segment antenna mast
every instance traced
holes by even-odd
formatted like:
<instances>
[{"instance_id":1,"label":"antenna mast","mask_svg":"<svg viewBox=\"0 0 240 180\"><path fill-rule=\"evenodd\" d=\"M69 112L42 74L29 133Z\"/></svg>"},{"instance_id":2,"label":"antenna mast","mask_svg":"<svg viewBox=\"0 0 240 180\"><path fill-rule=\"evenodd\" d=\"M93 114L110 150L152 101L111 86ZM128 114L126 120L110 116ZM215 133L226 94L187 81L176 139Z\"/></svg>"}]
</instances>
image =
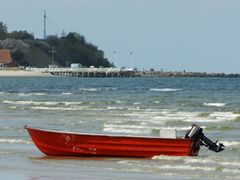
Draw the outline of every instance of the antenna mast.
<instances>
[{"instance_id":1,"label":"antenna mast","mask_svg":"<svg viewBox=\"0 0 240 180\"><path fill-rule=\"evenodd\" d=\"M46 18L47 18L46 14L46 10L44 10L44 39L46 39Z\"/></svg>"}]
</instances>

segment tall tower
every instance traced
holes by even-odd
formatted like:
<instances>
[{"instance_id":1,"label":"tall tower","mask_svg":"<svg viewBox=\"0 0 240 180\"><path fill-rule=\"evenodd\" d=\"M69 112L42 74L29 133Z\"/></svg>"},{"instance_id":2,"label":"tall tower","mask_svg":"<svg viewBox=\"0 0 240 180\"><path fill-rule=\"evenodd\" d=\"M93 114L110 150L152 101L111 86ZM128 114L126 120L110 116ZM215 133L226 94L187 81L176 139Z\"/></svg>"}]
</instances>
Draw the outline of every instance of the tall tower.
<instances>
[{"instance_id":1,"label":"tall tower","mask_svg":"<svg viewBox=\"0 0 240 180\"><path fill-rule=\"evenodd\" d=\"M46 39L46 18L47 18L46 14L46 10L44 10L44 39Z\"/></svg>"}]
</instances>

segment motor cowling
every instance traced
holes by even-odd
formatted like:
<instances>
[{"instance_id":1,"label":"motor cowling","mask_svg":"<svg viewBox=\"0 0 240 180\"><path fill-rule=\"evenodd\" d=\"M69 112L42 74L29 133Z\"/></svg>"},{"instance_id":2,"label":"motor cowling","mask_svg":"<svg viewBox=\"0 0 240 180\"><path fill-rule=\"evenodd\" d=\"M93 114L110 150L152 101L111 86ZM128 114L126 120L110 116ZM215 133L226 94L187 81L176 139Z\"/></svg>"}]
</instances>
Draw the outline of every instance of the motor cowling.
<instances>
[{"instance_id":1,"label":"motor cowling","mask_svg":"<svg viewBox=\"0 0 240 180\"><path fill-rule=\"evenodd\" d=\"M211 150L215 152L219 152L223 150L224 150L224 145L222 143L218 143L218 141L214 142L206 137L203 132L203 129L198 126L195 124L193 124L191 129L186 133L185 138L191 138L197 140L195 141L199 140L200 141L200 145L203 145L207 147Z\"/></svg>"}]
</instances>

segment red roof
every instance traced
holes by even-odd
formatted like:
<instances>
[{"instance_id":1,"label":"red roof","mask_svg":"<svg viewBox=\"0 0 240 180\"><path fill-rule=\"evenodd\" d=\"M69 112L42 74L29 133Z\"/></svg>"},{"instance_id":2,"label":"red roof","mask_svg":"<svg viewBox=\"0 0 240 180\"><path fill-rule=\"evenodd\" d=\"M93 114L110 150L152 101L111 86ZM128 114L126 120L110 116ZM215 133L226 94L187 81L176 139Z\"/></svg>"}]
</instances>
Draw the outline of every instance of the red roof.
<instances>
[{"instance_id":1,"label":"red roof","mask_svg":"<svg viewBox=\"0 0 240 180\"><path fill-rule=\"evenodd\" d=\"M0 49L0 63L7 64L11 63L12 62L10 50L8 49Z\"/></svg>"}]
</instances>

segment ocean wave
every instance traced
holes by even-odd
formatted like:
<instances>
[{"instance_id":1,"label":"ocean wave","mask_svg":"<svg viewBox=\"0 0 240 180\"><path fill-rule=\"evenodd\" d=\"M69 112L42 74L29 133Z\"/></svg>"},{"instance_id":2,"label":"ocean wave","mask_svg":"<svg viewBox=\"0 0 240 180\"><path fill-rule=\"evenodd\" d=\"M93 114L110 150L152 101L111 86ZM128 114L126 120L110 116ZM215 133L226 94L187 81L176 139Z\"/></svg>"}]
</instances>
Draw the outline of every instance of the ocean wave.
<instances>
[{"instance_id":1,"label":"ocean wave","mask_svg":"<svg viewBox=\"0 0 240 180\"><path fill-rule=\"evenodd\" d=\"M128 108L128 110L133 111L139 111L140 109L140 107L138 106L136 107L132 107Z\"/></svg>"},{"instance_id":2,"label":"ocean wave","mask_svg":"<svg viewBox=\"0 0 240 180\"><path fill-rule=\"evenodd\" d=\"M187 112L177 112L175 116L176 120L177 118L181 118L186 122L220 122L233 121L240 116L239 114L235 114L232 112L213 112L211 113L206 117L199 116L199 113L195 112L191 113Z\"/></svg>"},{"instance_id":3,"label":"ocean wave","mask_svg":"<svg viewBox=\"0 0 240 180\"><path fill-rule=\"evenodd\" d=\"M235 160L235 162L231 161L227 162L221 162L219 163L225 166L231 166L236 167L240 167L240 162L236 162Z\"/></svg>"},{"instance_id":4,"label":"ocean wave","mask_svg":"<svg viewBox=\"0 0 240 180\"><path fill-rule=\"evenodd\" d=\"M2 102L5 104L21 105L48 105L46 106L60 105L62 104L67 106L72 105L79 105L83 103L81 102L62 102L46 101L30 101L32 100L26 101L12 101L6 100Z\"/></svg>"},{"instance_id":5,"label":"ocean wave","mask_svg":"<svg viewBox=\"0 0 240 180\"><path fill-rule=\"evenodd\" d=\"M8 104L21 105L38 105L42 104L47 105L56 105L59 103L57 102L47 102L33 101L29 100L31 101L12 101L7 100L3 101L4 104Z\"/></svg>"},{"instance_id":6,"label":"ocean wave","mask_svg":"<svg viewBox=\"0 0 240 180\"><path fill-rule=\"evenodd\" d=\"M116 128L112 128L108 127L110 128L104 128L103 131L108 132L117 133L132 134L148 134L151 132L147 130L143 131L145 130L135 129L128 129Z\"/></svg>"},{"instance_id":7,"label":"ocean wave","mask_svg":"<svg viewBox=\"0 0 240 180\"><path fill-rule=\"evenodd\" d=\"M125 101L119 100L117 100L116 103L120 104L125 103Z\"/></svg>"},{"instance_id":8,"label":"ocean wave","mask_svg":"<svg viewBox=\"0 0 240 180\"><path fill-rule=\"evenodd\" d=\"M240 117L240 114L235 114L232 112L214 112L210 114L209 117L212 118L216 118L217 121L233 121L237 118Z\"/></svg>"},{"instance_id":9,"label":"ocean wave","mask_svg":"<svg viewBox=\"0 0 240 180\"><path fill-rule=\"evenodd\" d=\"M240 170L238 169L233 169L225 168L224 167L223 172L233 174L240 174Z\"/></svg>"},{"instance_id":10,"label":"ocean wave","mask_svg":"<svg viewBox=\"0 0 240 180\"><path fill-rule=\"evenodd\" d=\"M235 168L239 168L240 166L240 162L236 161L227 161L211 158L201 158L187 157L175 156L171 156L159 155L161 156L156 156L152 157L153 160L157 160L172 161L182 161L188 165L191 165L191 167L194 167L195 164L200 165L213 165L214 163L214 167L221 166L224 168L222 169L226 169L226 166L229 170L233 170ZM217 170L216 168L215 170ZM233 169L230 169L231 168Z\"/></svg>"},{"instance_id":11,"label":"ocean wave","mask_svg":"<svg viewBox=\"0 0 240 180\"><path fill-rule=\"evenodd\" d=\"M31 109L36 110L61 110L66 111L64 110L68 111L72 111L85 110L89 108L89 106L84 106L70 107L53 107L39 106L34 106L36 107L31 107Z\"/></svg>"},{"instance_id":12,"label":"ocean wave","mask_svg":"<svg viewBox=\"0 0 240 180\"><path fill-rule=\"evenodd\" d=\"M133 125L128 125L112 124L105 124L104 123L103 128L104 126L103 131L115 133L124 133L133 134L137 134L141 133L142 134L151 133L151 130L146 128L145 126Z\"/></svg>"},{"instance_id":13,"label":"ocean wave","mask_svg":"<svg viewBox=\"0 0 240 180\"><path fill-rule=\"evenodd\" d=\"M145 119L149 122L159 124L173 124L174 126L174 122L177 122L177 124L182 125L186 125L186 123L210 123L221 122L232 121L236 121L240 118L240 114L237 114L233 112L211 112L207 113L201 112L189 112L173 110L159 109L144 109L146 110L139 108L137 112L130 112L130 111L123 114L121 114L121 116L132 117L136 116L135 117L142 120ZM127 110L131 110L133 109L129 109Z\"/></svg>"},{"instance_id":14,"label":"ocean wave","mask_svg":"<svg viewBox=\"0 0 240 180\"><path fill-rule=\"evenodd\" d=\"M186 164L193 164L191 165L198 164L206 164L211 165L209 164L213 165L213 163L215 167L221 166L223 170L223 173L225 169L225 172L230 171L228 172L235 171L235 168L239 168L240 166L240 162L234 161L227 161L221 160L221 162L218 158L218 160L214 159L210 158L212 159L208 159L192 158L185 158L184 161ZM238 171L239 173L240 171L240 170Z\"/></svg>"},{"instance_id":15,"label":"ocean wave","mask_svg":"<svg viewBox=\"0 0 240 180\"><path fill-rule=\"evenodd\" d=\"M104 90L109 91L117 90L118 89L114 87L112 88L104 88Z\"/></svg>"},{"instance_id":16,"label":"ocean wave","mask_svg":"<svg viewBox=\"0 0 240 180\"><path fill-rule=\"evenodd\" d=\"M67 95L72 95L72 93L68 92L63 92L60 94Z\"/></svg>"},{"instance_id":17,"label":"ocean wave","mask_svg":"<svg viewBox=\"0 0 240 180\"><path fill-rule=\"evenodd\" d=\"M0 95L10 94L9 93L5 92L0 92Z\"/></svg>"},{"instance_id":18,"label":"ocean wave","mask_svg":"<svg viewBox=\"0 0 240 180\"><path fill-rule=\"evenodd\" d=\"M163 166L159 166L157 167L161 169L176 170L174 169L179 170L186 170L190 171L188 170L192 171L190 170L206 171L215 171L216 169L215 167L203 166L199 166L183 165L161 165Z\"/></svg>"},{"instance_id":19,"label":"ocean wave","mask_svg":"<svg viewBox=\"0 0 240 180\"><path fill-rule=\"evenodd\" d=\"M46 93L19 93L18 96L42 96L46 95Z\"/></svg>"},{"instance_id":20,"label":"ocean wave","mask_svg":"<svg viewBox=\"0 0 240 180\"><path fill-rule=\"evenodd\" d=\"M94 92L100 90L97 88L79 88L80 91L85 91Z\"/></svg>"},{"instance_id":21,"label":"ocean wave","mask_svg":"<svg viewBox=\"0 0 240 180\"><path fill-rule=\"evenodd\" d=\"M125 107L119 107L109 106L108 105L107 110L123 110L127 108Z\"/></svg>"},{"instance_id":22,"label":"ocean wave","mask_svg":"<svg viewBox=\"0 0 240 180\"><path fill-rule=\"evenodd\" d=\"M133 105L140 105L142 103L140 102L134 102Z\"/></svg>"},{"instance_id":23,"label":"ocean wave","mask_svg":"<svg viewBox=\"0 0 240 180\"><path fill-rule=\"evenodd\" d=\"M183 160L188 164L196 164L194 163L201 164L206 164L215 163L217 162L213 160L215 159L207 159L193 158L187 158Z\"/></svg>"},{"instance_id":24,"label":"ocean wave","mask_svg":"<svg viewBox=\"0 0 240 180\"><path fill-rule=\"evenodd\" d=\"M0 139L0 143L16 144L31 144L31 141L27 140L19 139Z\"/></svg>"},{"instance_id":25,"label":"ocean wave","mask_svg":"<svg viewBox=\"0 0 240 180\"><path fill-rule=\"evenodd\" d=\"M203 105L208 106L221 107L225 106L227 104L225 103L203 103Z\"/></svg>"},{"instance_id":26,"label":"ocean wave","mask_svg":"<svg viewBox=\"0 0 240 180\"><path fill-rule=\"evenodd\" d=\"M172 92L184 90L182 89L168 88L152 88L148 89L151 91L164 92Z\"/></svg>"},{"instance_id":27,"label":"ocean wave","mask_svg":"<svg viewBox=\"0 0 240 180\"><path fill-rule=\"evenodd\" d=\"M155 132L160 132L161 129L175 130L178 131L185 131L191 129L191 126L183 127L162 127L150 126L146 126L146 124L145 123L141 123L141 125L132 125L112 124L104 124L103 127L104 127L103 130L104 131L115 133L124 133L137 134L141 133L142 134L151 134ZM205 129L206 127L204 126L201 128Z\"/></svg>"},{"instance_id":28,"label":"ocean wave","mask_svg":"<svg viewBox=\"0 0 240 180\"><path fill-rule=\"evenodd\" d=\"M63 104L67 106L75 105L79 105L83 104L83 102L77 101L78 102L74 102L68 101L70 102L60 102L58 103Z\"/></svg>"},{"instance_id":29,"label":"ocean wave","mask_svg":"<svg viewBox=\"0 0 240 180\"><path fill-rule=\"evenodd\" d=\"M233 112L211 112L207 113L199 112L188 112L174 111L163 109L156 110L152 111L147 111L140 108L141 109L131 109L133 108L127 110L130 112L119 114L123 117L135 118L135 121L137 121L141 123L145 123L145 125L155 125L161 127L168 127L175 128L178 130L186 130L190 129L190 125L194 123L220 123L213 129L224 130L228 130L232 128L230 127L226 127L226 125L221 123L226 122L233 122L237 120L235 119L240 117L240 114L237 114ZM209 128L212 128L213 124L210 124L212 125L208 127L207 128L205 124L202 125L204 129L213 130Z\"/></svg>"},{"instance_id":30,"label":"ocean wave","mask_svg":"<svg viewBox=\"0 0 240 180\"><path fill-rule=\"evenodd\" d=\"M182 160L184 160L182 159L186 157L178 156L172 156L161 155L157 156L153 156L152 159L155 160L163 160L170 161L174 160L175 161Z\"/></svg>"}]
</instances>

